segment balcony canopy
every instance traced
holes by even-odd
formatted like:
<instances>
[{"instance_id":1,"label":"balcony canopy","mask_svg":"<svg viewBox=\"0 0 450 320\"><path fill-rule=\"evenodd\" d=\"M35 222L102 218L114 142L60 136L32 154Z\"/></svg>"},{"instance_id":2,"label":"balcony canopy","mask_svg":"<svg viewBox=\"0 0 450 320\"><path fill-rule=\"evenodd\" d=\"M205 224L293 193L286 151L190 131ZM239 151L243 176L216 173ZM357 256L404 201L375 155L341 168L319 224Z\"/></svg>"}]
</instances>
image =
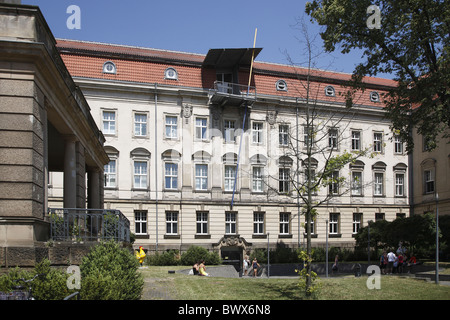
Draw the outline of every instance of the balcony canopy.
<instances>
[{"instance_id":1,"label":"balcony canopy","mask_svg":"<svg viewBox=\"0 0 450 320\"><path fill-rule=\"evenodd\" d=\"M210 49L203 62L203 67L211 67L218 68L222 69L233 68L237 66L251 66L252 55L253 49L255 53L254 58L256 58L260 52L261 52L262 48L234 48L228 49L224 48L222 49Z\"/></svg>"}]
</instances>

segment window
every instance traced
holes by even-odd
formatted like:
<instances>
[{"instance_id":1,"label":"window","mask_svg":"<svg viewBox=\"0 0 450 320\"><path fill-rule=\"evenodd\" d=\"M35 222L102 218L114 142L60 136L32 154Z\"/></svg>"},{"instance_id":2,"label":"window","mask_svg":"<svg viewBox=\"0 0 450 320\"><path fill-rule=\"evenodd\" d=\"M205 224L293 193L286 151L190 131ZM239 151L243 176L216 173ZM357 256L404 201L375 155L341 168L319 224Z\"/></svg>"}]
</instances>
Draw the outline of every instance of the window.
<instances>
[{"instance_id":1,"label":"window","mask_svg":"<svg viewBox=\"0 0 450 320\"><path fill-rule=\"evenodd\" d=\"M424 178L425 186L424 184L426 194L433 193L435 190L434 174L433 170L425 170L424 173Z\"/></svg>"},{"instance_id":2,"label":"window","mask_svg":"<svg viewBox=\"0 0 450 320\"><path fill-rule=\"evenodd\" d=\"M195 138L201 140L206 140L207 138L207 119L205 118L196 118L195 127Z\"/></svg>"},{"instance_id":3,"label":"window","mask_svg":"<svg viewBox=\"0 0 450 320\"><path fill-rule=\"evenodd\" d=\"M224 190L227 191L233 191L236 174L236 166L225 165L224 182Z\"/></svg>"},{"instance_id":4,"label":"window","mask_svg":"<svg viewBox=\"0 0 450 320\"><path fill-rule=\"evenodd\" d=\"M134 212L135 222L135 234L147 234L147 211L143 211L139 210Z\"/></svg>"},{"instance_id":5,"label":"window","mask_svg":"<svg viewBox=\"0 0 450 320\"><path fill-rule=\"evenodd\" d=\"M134 118L134 135L142 137L143 136L147 136L147 116L148 115L144 114L135 113Z\"/></svg>"},{"instance_id":6,"label":"window","mask_svg":"<svg viewBox=\"0 0 450 320\"><path fill-rule=\"evenodd\" d=\"M359 131L352 131L351 149L354 151L358 151L361 150L361 132Z\"/></svg>"},{"instance_id":7,"label":"window","mask_svg":"<svg viewBox=\"0 0 450 320\"><path fill-rule=\"evenodd\" d=\"M353 213L353 224L352 233L354 234L358 233L359 230L361 226L362 216L362 214L360 213Z\"/></svg>"},{"instance_id":8,"label":"window","mask_svg":"<svg viewBox=\"0 0 450 320\"><path fill-rule=\"evenodd\" d=\"M111 74L115 74L117 73L117 69L115 64L113 62L109 61L108 61L103 64L102 72L104 73Z\"/></svg>"},{"instance_id":9,"label":"window","mask_svg":"<svg viewBox=\"0 0 450 320\"><path fill-rule=\"evenodd\" d=\"M103 111L103 133L108 135L114 135L116 132L116 115L115 111Z\"/></svg>"},{"instance_id":10,"label":"window","mask_svg":"<svg viewBox=\"0 0 450 320\"><path fill-rule=\"evenodd\" d=\"M375 215L375 221L378 221L385 220L385 213L376 212Z\"/></svg>"},{"instance_id":11,"label":"window","mask_svg":"<svg viewBox=\"0 0 450 320\"><path fill-rule=\"evenodd\" d=\"M206 164L196 164L195 167L195 189L197 190L206 191L208 186L208 165Z\"/></svg>"},{"instance_id":12,"label":"window","mask_svg":"<svg viewBox=\"0 0 450 320\"><path fill-rule=\"evenodd\" d=\"M395 176L395 196L400 197L405 196L405 175L402 173L396 173Z\"/></svg>"},{"instance_id":13,"label":"window","mask_svg":"<svg viewBox=\"0 0 450 320\"><path fill-rule=\"evenodd\" d=\"M374 175L374 195L377 196L383 196L384 192L384 173L379 172L375 172Z\"/></svg>"},{"instance_id":14,"label":"window","mask_svg":"<svg viewBox=\"0 0 450 320\"><path fill-rule=\"evenodd\" d=\"M339 194L339 175L339 171L334 171L331 173L330 180L331 180L329 183L329 194L331 195L335 195Z\"/></svg>"},{"instance_id":15,"label":"window","mask_svg":"<svg viewBox=\"0 0 450 320\"><path fill-rule=\"evenodd\" d=\"M254 213L253 226L253 234L264 234L264 217L265 213L263 212L256 212Z\"/></svg>"},{"instance_id":16,"label":"window","mask_svg":"<svg viewBox=\"0 0 450 320\"><path fill-rule=\"evenodd\" d=\"M263 192L263 167L260 167L254 166L252 172L253 170L252 181L252 191L255 192Z\"/></svg>"},{"instance_id":17,"label":"window","mask_svg":"<svg viewBox=\"0 0 450 320\"><path fill-rule=\"evenodd\" d=\"M197 212L196 215L196 234L208 234L208 212Z\"/></svg>"},{"instance_id":18,"label":"window","mask_svg":"<svg viewBox=\"0 0 450 320\"><path fill-rule=\"evenodd\" d=\"M231 120L225 120L224 123L224 138L225 142L235 142L235 121Z\"/></svg>"},{"instance_id":19,"label":"window","mask_svg":"<svg viewBox=\"0 0 450 320\"><path fill-rule=\"evenodd\" d=\"M165 79L174 80L178 80L178 74L176 70L177 69L171 68L167 68L164 73Z\"/></svg>"},{"instance_id":20,"label":"window","mask_svg":"<svg viewBox=\"0 0 450 320\"><path fill-rule=\"evenodd\" d=\"M394 153L399 154L403 154L403 143L400 137L401 136L395 135L394 138Z\"/></svg>"},{"instance_id":21,"label":"window","mask_svg":"<svg viewBox=\"0 0 450 320\"><path fill-rule=\"evenodd\" d=\"M116 186L116 160L111 160L108 164L104 166L105 183L105 187L108 188L115 188Z\"/></svg>"},{"instance_id":22,"label":"window","mask_svg":"<svg viewBox=\"0 0 450 320\"><path fill-rule=\"evenodd\" d=\"M175 139L178 137L177 134L177 119L179 119L175 116L166 116L165 121L165 137L169 139Z\"/></svg>"},{"instance_id":23,"label":"window","mask_svg":"<svg viewBox=\"0 0 450 320\"><path fill-rule=\"evenodd\" d=\"M178 233L178 212L166 212L166 234L169 235L177 235Z\"/></svg>"},{"instance_id":24,"label":"window","mask_svg":"<svg viewBox=\"0 0 450 320\"><path fill-rule=\"evenodd\" d=\"M352 173L352 177L351 192L352 196L361 196L362 194L362 172L354 171Z\"/></svg>"},{"instance_id":25,"label":"window","mask_svg":"<svg viewBox=\"0 0 450 320\"><path fill-rule=\"evenodd\" d=\"M328 144L329 148L333 149L337 149L338 147L338 129L334 128L330 128L328 132Z\"/></svg>"},{"instance_id":26,"label":"window","mask_svg":"<svg viewBox=\"0 0 450 320\"><path fill-rule=\"evenodd\" d=\"M285 235L290 234L290 213L280 213L280 235Z\"/></svg>"},{"instance_id":27,"label":"window","mask_svg":"<svg viewBox=\"0 0 450 320\"><path fill-rule=\"evenodd\" d=\"M373 136L374 138L374 140L373 151L376 152L382 153L383 149L382 150L383 144L383 140L382 133L378 132L375 132Z\"/></svg>"},{"instance_id":28,"label":"window","mask_svg":"<svg viewBox=\"0 0 450 320\"><path fill-rule=\"evenodd\" d=\"M279 125L279 145L282 146L288 146L289 140L289 126L287 125Z\"/></svg>"},{"instance_id":29,"label":"window","mask_svg":"<svg viewBox=\"0 0 450 320\"><path fill-rule=\"evenodd\" d=\"M328 96L333 96L334 98L335 94L335 90L333 86L327 86L325 89L325 95Z\"/></svg>"},{"instance_id":30,"label":"window","mask_svg":"<svg viewBox=\"0 0 450 320\"><path fill-rule=\"evenodd\" d=\"M308 143L310 147L314 147L315 142L314 139L314 127L304 126L304 137L303 135L304 141L304 148L308 148Z\"/></svg>"},{"instance_id":31,"label":"window","mask_svg":"<svg viewBox=\"0 0 450 320\"><path fill-rule=\"evenodd\" d=\"M225 233L228 234L236 234L237 227L236 214L237 216L236 212L226 212L225 215Z\"/></svg>"},{"instance_id":32,"label":"window","mask_svg":"<svg viewBox=\"0 0 450 320\"><path fill-rule=\"evenodd\" d=\"M256 144L262 144L263 142L263 123L261 122L253 122L252 127L252 142Z\"/></svg>"},{"instance_id":33,"label":"window","mask_svg":"<svg viewBox=\"0 0 450 320\"><path fill-rule=\"evenodd\" d=\"M371 92L370 95L370 100L373 102L378 102L380 101L380 97L378 93L376 92Z\"/></svg>"},{"instance_id":34,"label":"window","mask_svg":"<svg viewBox=\"0 0 450 320\"><path fill-rule=\"evenodd\" d=\"M147 187L147 162L145 161L134 161L134 188L139 189L146 189Z\"/></svg>"},{"instance_id":35,"label":"window","mask_svg":"<svg viewBox=\"0 0 450 320\"><path fill-rule=\"evenodd\" d=\"M278 80L276 83L276 87L277 91L286 91L288 90L286 81L284 80Z\"/></svg>"},{"instance_id":36,"label":"window","mask_svg":"<svg viewBox=\"0 0 450 320\"><path fill-rule=\"evenodd\" d=\"M165 163L165 189L174 190L178 189L178 164L174 163Z\"/></svg>"},{"instance_id":37,"label":"window","mask_svg":"<svg viewBox=\"0 0 450 320\"><path fill-rule=\"evenodd\" d=\"M290 169L288 168L279 168L279 192L282 193L289 193L290 177Z\"/></svg>"},{"instance_id":38,"label":"window","mask_svg":"<svg viewBox=\"0 0 450 320\"><path fill-rule=\"evenodd\" d=\"M339 213L330 213L329 228L329 233L332 234L338 234L339 232Z\"/></svg>"},{"instance_id":39,"label":"window","mask_svg":"<svg viewBox=\"0 0 450 320\"><path fill-rule=\"evenodd\" d=\"M315 219L312 217L311 216L310 227L311 234L316 234L315 225ZM305 222L304 226L305 230L305 235L307 232L307 227L308 223L306 215L305 216Z\"/></svg>"}]
</instances>

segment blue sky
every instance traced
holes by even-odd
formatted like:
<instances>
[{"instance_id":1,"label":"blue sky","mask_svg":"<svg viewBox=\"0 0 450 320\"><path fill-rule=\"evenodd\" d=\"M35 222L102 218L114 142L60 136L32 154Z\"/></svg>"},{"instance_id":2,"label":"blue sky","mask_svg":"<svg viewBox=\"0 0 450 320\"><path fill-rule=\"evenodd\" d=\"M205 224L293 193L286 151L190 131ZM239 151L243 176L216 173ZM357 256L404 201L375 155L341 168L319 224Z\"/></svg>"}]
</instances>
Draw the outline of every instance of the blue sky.
<instances>
[{"instance_id":1,"label":"blue sky","mask_svg":"<svg viewBox=\"0 0 450 320\"><path fill-rule=\"evenodd\" d=\"M256 46L264 48L257 58L258 61L288 64L286 51L295 63L305 66L306 58L300 30L294 26L302 16L312 36L317 35L320 30L317 24L313 24L304 12L306 0L226 0L222 1L210 0L166 0L162 1L146 0L22 0L22 4L38 5L56 38L92 41L205 54L212 48L227 48L252 47L256 28L258 29ZM339 52L328 54L324 53L316 61L316 67L329 70L351 73L356 63L361 61L361 52L355 52L344 55ZM81 29L68 29L66 23L71 14L65 12L70 5L77 5L81 11ZM318 51L322 51L322 39L318 35L315 42ZM390 78L389 74L381 77Z\"/></svg>"}]
</instances>

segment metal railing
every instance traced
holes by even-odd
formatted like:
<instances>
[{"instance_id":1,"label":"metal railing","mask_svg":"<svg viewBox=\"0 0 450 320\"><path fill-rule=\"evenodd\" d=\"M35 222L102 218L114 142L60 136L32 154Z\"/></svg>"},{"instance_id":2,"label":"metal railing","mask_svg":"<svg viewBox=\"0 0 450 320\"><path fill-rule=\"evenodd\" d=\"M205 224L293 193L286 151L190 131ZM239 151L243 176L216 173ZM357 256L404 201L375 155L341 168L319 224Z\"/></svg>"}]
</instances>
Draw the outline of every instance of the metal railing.
<instances>
[{"instance_id":1,"label":"metal railing","mask_svg":"<svg viewBox=\"0 0 450 320\"><path fill-rule=\"evenodd\" d=\"M94 209L85 209L49 208L48 211L51 230L51 239L54 241L73 241L77 242L98 241L106 241L110 240L128 242L130 241L130 221L118 210Z\"/></svg>"},{"instance_id":2,"label":"metal railing","mask_svg":"<svg viewBox=\"0 0 450 320\"><path fill-rule=\"evenodd\" d=\"M214 90L218 93L224 93L233 95L237 95L243 97L247 97L251 99L255 99L256 97L256 88L251 86L249 88L248 86L239 84L220 81L215 81L214 84Z\"/></svg>"}]
</instances>

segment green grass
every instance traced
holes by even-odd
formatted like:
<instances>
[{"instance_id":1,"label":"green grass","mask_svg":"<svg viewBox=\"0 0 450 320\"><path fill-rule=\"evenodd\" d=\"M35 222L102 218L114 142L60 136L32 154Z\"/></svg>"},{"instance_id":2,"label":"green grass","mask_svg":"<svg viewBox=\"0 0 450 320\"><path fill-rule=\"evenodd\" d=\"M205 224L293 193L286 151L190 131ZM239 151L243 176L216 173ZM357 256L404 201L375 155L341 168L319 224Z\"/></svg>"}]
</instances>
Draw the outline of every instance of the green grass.
<instances>
[{"instance_id":1,"label":"green grass","mask_svg":"<svg viewBox=\"0 0 450 320\"><path fill-rule=\"evenodd\" d=\"M152 284L144 293L142 299L154 299L156 290L163 294L156 294L156 299L165 299L169 297L175 300L302 300L303 294L297 286L298 278L285 278L281 279L273 278L226 278L189 276L179 273L169 274L168 270L186 269L188 267L155 267L151 266L146 269L141 269L147 282ZM321 300L450 300L450 286L439 285L421 280L392 276L381 276L381 289L369 290L366 285L367 275L356 279L353 275L344 277L326 278L320 278L321 288L317 298ZM153 289L153 297L150 295Z\"/></svg>"}]
</instances>

